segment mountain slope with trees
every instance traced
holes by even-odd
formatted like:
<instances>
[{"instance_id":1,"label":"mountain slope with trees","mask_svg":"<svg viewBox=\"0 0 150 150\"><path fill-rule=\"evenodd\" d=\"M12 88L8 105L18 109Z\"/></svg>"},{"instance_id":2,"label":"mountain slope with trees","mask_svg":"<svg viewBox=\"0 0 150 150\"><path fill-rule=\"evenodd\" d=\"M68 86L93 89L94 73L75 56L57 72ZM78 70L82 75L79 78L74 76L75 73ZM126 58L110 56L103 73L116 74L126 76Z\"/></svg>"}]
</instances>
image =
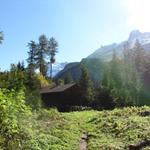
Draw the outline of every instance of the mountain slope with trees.
<instances>
[{"instance_id":1,"label":"mountain slope with trees","mask_svg":"<svg viewBox=\"0 0 150 150\"><path fill-rule=\"evenodd\" d=\"M119 106L134 105L139 105L150 104L150 96L149 92L150 86L150 76L149 72L150 68L149 69L150 64L149 60L150 56L150 52L146 49L145 51L144 47L145 43L147 45L150 40L150 33L141 33L137 31L133 31L135 32L131 32L128 42L122 42L120 49L115 49L119 47L115 44L113 45L114 50L110 48L113 46L110 46L106 47L106 51L111 52L111 58L109 55L109 59L101 58L97 53L97 51L89 57L84 59L77 65L68 67L69 69L66 68L60 72L56 78L58 77L63 79L68 73L72 75L72 78L76 81L80 80L82 66L85 66L87 69L90 77L94 84L98 89L99 85L101 89L107 90L109 94L113 97L114 103ZM102 51L100 54L103 58L104 55L101 55L101 53L106 54L106 53ZM76 70L75 74L71 71ZM95 53L96 57L94 58ZM119 50L119 55L118 53Z\"/></svg>"},{"instance_id":2,"label":"mountain slope with trees","mask_svg":"<svg viewBox=\"0 0 150 150\"><path fill-rule=\"evenodd\" d=\"M89 62L91 61L91 64L89 63L86 65L88 68L89 72L93 72L89 70L92 70L93 68L91 67L95 67L100 66L103 61L111 61L114 49L116 53L116 54L119 58L123 58L124 56L124 49L127 44L129 49L133 49L134 46L136 42L137 39L146 52L147 54L150 50L150 34L149 32L141 33L140 31L136 30L130 33L128 40L122 42L117 44L117 43L112 44L110 45L102 46L93 53L86 58L82 59L79 65L75 66L72 67L72 70L76 70L74 69L81 70L78 68L82 68L80 67L82 63L82 61L85 65L84 61L87 62ZM63 78L65 75L67 71L67 68L66 68L59 73L58 72L58 77ZM80 73L80 71L78 71L74 77L73 73L70 71L68 71L71 75L72 73L72 78L79 79ZM97 71L93 73L91 77L95 76L99 70L97 67ZM98 61L100 62L99 65L92 65L93 62L97 62L98 64ZM102 77L98 76L97 76L96 80L100 81L101 80L100 78ZM72 66L71 64L69 70L71 70L71 66ZM98 60L99 58L101 60ZM57 74L56 77L57 79ZM69 64L68 65L69 67Z\"/></svg>"}]
</instances>

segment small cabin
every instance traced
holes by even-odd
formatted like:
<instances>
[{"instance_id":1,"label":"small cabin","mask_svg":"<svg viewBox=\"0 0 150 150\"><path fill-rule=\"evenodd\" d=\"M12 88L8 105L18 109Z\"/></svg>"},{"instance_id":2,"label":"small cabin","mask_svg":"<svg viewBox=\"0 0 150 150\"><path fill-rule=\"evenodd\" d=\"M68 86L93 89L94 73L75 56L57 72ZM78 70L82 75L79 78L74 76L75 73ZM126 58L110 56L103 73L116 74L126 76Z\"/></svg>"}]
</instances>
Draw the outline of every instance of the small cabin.
<instances>
[{"instance_id":1,"label":"small cabin","mask_svg":"<svg viewBox=\"0 0 150 150\"><path fill-rule=\"evenodd\" d=\"M46 107L55 107L59 108L57 109L61 111L65 111L71 106L75 106L80 105L80 100L78 87L76 83L69 83L71 84L61 85L57 86L53 88L45 87L47 88L42 88L41 91L40 91L43 102Z\"/></svg>"}]
</instances>

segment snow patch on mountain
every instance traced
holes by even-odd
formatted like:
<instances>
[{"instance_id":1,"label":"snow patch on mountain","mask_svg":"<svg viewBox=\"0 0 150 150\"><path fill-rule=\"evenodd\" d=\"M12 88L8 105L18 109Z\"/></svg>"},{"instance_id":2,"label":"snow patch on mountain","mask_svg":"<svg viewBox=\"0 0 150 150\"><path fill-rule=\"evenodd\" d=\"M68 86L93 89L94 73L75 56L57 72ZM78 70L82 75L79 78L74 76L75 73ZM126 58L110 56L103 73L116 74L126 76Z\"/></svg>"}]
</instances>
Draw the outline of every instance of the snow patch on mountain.
<instances>
[{"instance_id":1,"label":"snow patch on mountain","mask_svg":"<svg viewBox=\"0 0 150 150\"><path fill-rule=\"evenodd\" d=\"M64 69L64 67L69 63L67 62L63 62L61 63L57 62L55 63L54 63L52 67L54 68L52 68L53 70L52 75L53 77L59 72ZM50 76L50 66L48 69L48 76Z\"/></svg>"}]
</instances>

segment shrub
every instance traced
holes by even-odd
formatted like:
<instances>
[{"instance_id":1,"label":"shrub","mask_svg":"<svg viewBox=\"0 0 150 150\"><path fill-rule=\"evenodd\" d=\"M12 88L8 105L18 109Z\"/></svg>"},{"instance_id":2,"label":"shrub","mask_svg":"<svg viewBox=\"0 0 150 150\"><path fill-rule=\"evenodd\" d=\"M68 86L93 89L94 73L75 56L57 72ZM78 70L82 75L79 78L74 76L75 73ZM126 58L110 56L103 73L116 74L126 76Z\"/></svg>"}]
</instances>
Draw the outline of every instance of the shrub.
<instances>
[{"instance_id":1,"label":"shrub","mask_svg":"<svg viewBox=\"0 0 150 150\"><path fill-rule=\"evenodd\" d=\"M56 110L58 109L51 108L50 110L45 109L41 109L38 111L38 115L37 119L40 120L46 120L44 119L48 120L46 119L54 120L58 119L60 117L60 113Z\"/></svg>"},{"instance_id":2,"label":"shrub","mask_svg":"<svg viewBox=\"0 0 150 150\"><path fill-rule=\"evenodd\" d=\"M21 128L20 124L20 120L27 116L31 114L30 108L25 105L24 96L24 92L21 90L18 92L17 93L13 90L10 91L5 89L0 89L0 136L0 143L3 143L2 146L7 148L10 149L14 149L20 145L21 144L21 140L25 138L27 136Z\"/></svg>"}]
</instances>

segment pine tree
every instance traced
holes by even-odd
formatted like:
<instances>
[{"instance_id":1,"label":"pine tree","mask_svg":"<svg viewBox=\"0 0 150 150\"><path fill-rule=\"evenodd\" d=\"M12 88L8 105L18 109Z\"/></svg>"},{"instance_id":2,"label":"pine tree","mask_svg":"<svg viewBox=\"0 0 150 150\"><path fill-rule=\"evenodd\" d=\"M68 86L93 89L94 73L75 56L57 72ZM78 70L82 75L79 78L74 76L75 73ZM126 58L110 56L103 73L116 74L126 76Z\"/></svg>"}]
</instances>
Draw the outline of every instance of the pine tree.
<instances>
[{"instance_id":1,"label":"pine tree","mask_svg":"<svg viewBox=\"0 0 150 150\"><path fill-rule=\"evenodd\" d=\"M94 99L94 91L92 81L90 79L87 69L83 66L81 69L81 77L79 81L79 87L81 95L81 104L88 105L92 103Z\"/></svg>"},{"instance_id":2,"label":"pine tree","mask_svg":"<svg viewBox=\"0 0 150 150\"><path fill-rule=\"evenodd\" d=\"M19 61L17 65L17 69L21 71L24 71L25 69L24 62L23 61L21 62Z\"/></svg>"}]
</instances>

